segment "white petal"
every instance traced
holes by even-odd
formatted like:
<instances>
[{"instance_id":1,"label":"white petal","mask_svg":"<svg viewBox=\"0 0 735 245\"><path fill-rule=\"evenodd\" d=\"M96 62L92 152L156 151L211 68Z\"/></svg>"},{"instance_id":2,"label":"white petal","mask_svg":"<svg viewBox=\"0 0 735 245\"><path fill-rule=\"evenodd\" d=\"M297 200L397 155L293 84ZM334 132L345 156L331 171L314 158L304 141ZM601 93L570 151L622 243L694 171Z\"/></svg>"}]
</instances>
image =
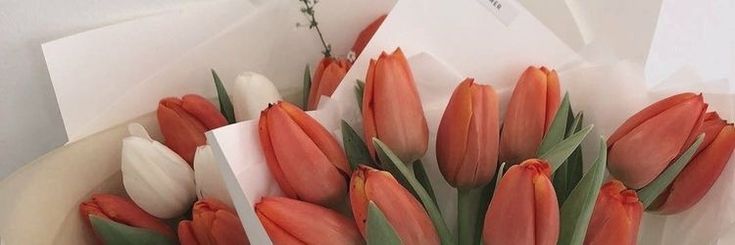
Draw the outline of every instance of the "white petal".
<instances>
[{"instance_id":1,"label":"white petal","mask_svg":"<svg viewBox=\"0 0 735 245\"><path fill-rule=\"evenodd\" d=\"M184 160L171 150L158 142L134 136L123 139L121 171L123 175L123 183L128 194L135 203L150 214L163 219L176 217L187 211L195 200L194 172Z\"/></svg>"},{"instance_id":2,"label":"white petal","mask_svg":"<svg viewBox=\"0 0 735 245\"><path fill-rule=\"evenodd\" d=\"M266 77L260 74L252 72L245 72L238 76L232 86L229 92L234 109L235 115L237 121L244 121L254 119L258 117L261 111L268 107L268 103L274 103L282 99L278 91L272 82Z\"/></svg>"},{"instance_id":3,"label":"white petal","mask_svg":"<svg viewBox=\"0 0 735 245\"><path fill-rule=\"evenodd\" d=\"M194 170L196 186L196 192L199 199L205 198L214 198L232 207L234 207L217 164L210 146L204 145L197 148L194 160Z\"/></svg>"}]
</instances>

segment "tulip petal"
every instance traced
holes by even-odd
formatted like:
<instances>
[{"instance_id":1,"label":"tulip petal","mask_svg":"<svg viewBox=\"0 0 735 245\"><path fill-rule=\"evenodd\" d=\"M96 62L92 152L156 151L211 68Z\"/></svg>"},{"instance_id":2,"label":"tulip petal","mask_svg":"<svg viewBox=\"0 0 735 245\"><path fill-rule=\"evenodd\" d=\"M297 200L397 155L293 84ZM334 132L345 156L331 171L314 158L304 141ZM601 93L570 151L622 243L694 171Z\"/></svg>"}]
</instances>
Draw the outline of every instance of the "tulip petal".
<instances>
[{"instance_id":1,"label":"tulip petal","mask_svg":"<svg viewBox=\"0 0 735 245\"><path fill-rule=\"evenodd\" d=\"M361 102L362 110L364 136L364 140L367 142L366 144L371 155L376 161L377 159L375 148L371 142L373 138L378 137L376 129L375 115L374 110L374 103L373 105L374 97L374 90L375 82L371 82L375 80L375 69L377 61L371 58L366 77L366 81L364 89L362 103Z\"/></svg>"},{"instance_id":2,"label":"tulip petal","mask_svg":"<svg viewBox=\"0 0 735 245\"><path fill-rule=\"evenodd\" d=\"M375 126L378 138L391 148L405 163L409 164L423 156L428 146L428 128L421 103L411 70L401 50L397 49L392 55L382 54L375 64L375 72L373 80L366 83L374 83L372 92L375 97L371 104L375 117Z\"/></svg>"},{"instance_id":3,"label":"tulip petal","mask_svg":"<svg viewBox=\"0 0 735 245\"><path fill-rule=\"evenodd\" d=\"M634 190L629 190L619 181L614 180L603 185L598 196L592 216L590 220L585 239L584 244L589 245L632 245L636 244L638 232L643 209Z\"/></svg>"},{"instance_id":4,"label":"tulip petal","mask_svg":"<svg viewBox=\"0 0 735 245\"><path fill-rule=\"evenodd\" d=\"M317 108L321 96L331 96L344 77L351 65L347 59L337 59L329 57L331 58L324 58L316 69L324 69L322 70L317 70L314 77L310 91L308 109L313 110Z\"/></svg>"},{"instance_id":5,"label":"tulip petal","mask_svg":"<svg viewBox=\"0 0 735 245\"><path fill-rule=\"evenodd\" d=\"M497 168L498 153L499 147L499 130L500 126L499 117L499 104L497 96L493 88L488 85L476 85L473 88L473 117L470 129L476 129L478 136L476 141L472 141L472 144L468 144L468 149L476 149L479 156L475 165L472 182L475 187L489 183L494 176ZM474 130L470 130L471 136Z\"/></svg>"},{"instance_id":6,"label":"tulip petal","mask_svg":"<svg viewBox=\"0 0 735 245\"><path fill-rule=\"evenodd\" d=\"M704 106L701 96L695 96L668 109L645 121L610 146L609 169L611 174L631 188L638 189L648 184L665 169L668 165L680 152L684 147L691 133L702 117Z\"/></svg>"},{"instance_id":7,"label":"tulip petal","mask_svg":"<svg viewBox=\"0 0 735 245\"><path fill-rule=\"evenodd\" d=\"M255 211L260 221L267 233L270 239L276 244L286 244L290 245L292 244L296 245L298 244L302 244L306 245L306 243L297 239L297 238L291 235L282 228L262 214L262 213Z\"/></svg>"},{"instance_id":8,"label":"tulip petal","mask_svg":"<svg viewBox=\"0 0 735 245\"><path fill-rule=\"evenodd\" d=\"M365 194L369 200L373 201L384 214L395 230L404 244L408 245L419 244L440 244L439 239L432 222L421 204L387 172L372 170L366 171ZM366 210L367 206L359 208Z\"/></svg>"},{"instance_id":9,"label":"tulip petal","mask_svg":"<svg viewBox=\"0 0 735 245\"><path fill-rule=\"evenodd\" d=\"M351 51L355 52L355 57L358 57L366 46L370 40L387 16L384 14L377 18L361 31L352 47Z\"/></svg>"},{"instance_id":10,"label":"tulip petal","mask_svg":"<svg viewBox=\"0 0 735 245\"><path fill-rule=\"evenodd\" d=\"M196 238L193 232L193 229L191 225L191 221L186 220L179 222L178 229L178 233L179 241L181 245L199 245L199 243Z\"/></svg>"},{"instance_id":11,"label":"tulip petal","mask_svg":"<svg viewBox=\"0 0 735 245\"><path fill-rule=\"evenodd\" d=\"M709 146L699 153L682 171L676 178L665 195L665 200L661 206L654 209L663 214L674 214L685 210L695 205L709 190L721 174L729 160L735 146L735 128L731 125L726 125L719 133Z\"/></svg>"},{"instance_id":12,"label":"tulip petal","mask_svg":"<svg viewBox=\"0 0 735 245\"><path fill-rule=\"evenodd\" d=\"M360 244L362 241L362 237L354 222L336 212L326 208L305 202L281 197L265 197L260 203L256 204L256 211L260 216L264 216L285 232L297 239L307 244Z\"/></svg>"},{"instance_id":13,"label":"tulip petal","mask_svg":"<svg viewBox=\"0 0 735 245\"><path fill-rule=\"evenodd\" d=\"M128 194L135 203L143 209L157 217L164 218L172 218L185 212L196 198L194 179L194 172L182 158L162 144L143 138L131 136L123 140L121 171L123 176L123 183Z\"/></svg>"},{"instance_id":14,"label":"tulip petal","mask_svg":"<svg viewBox=\"0 0 735 245\"><path fill-rule=\"evenodd\" d=\"M109 218L110 220L131 226L141 228L153 230L170 237L175 237L174 232L168 226L158 219L152 216L144 211L129 200L118 196L106 194L93 194L90 201L86 201L80 204L80 210L82 214L95 214L102 213L101 217ZM89 221L87 217L83 220Z\"/></svg>"},{"instance_id":15,"label":"tulip petal","mask_svg":"<svg viewBox=\"0 0 735 245\"><path fill-rule=\"evenodd\" d=\"M334 59L325 57L326 58L321 59L315 70L314 75L312 79L308 98L307 109L312 110L316 109L318 102L320 97L318 93L321 79L326 69L333 60Z\"/></svg>"},{"instance_id":16,"label":"tulip petal","mask_svg":"<svg viewBox=\"0 0 735 245\"><path fill-rule=\"evenodd\" d=\"M274 84L266 77L260 74L252 72L244 72L238 76L232 86L231 94L235 116L238 122L254 119L258 116L261 111L267 108L270 103L275 103L282 98Z\"/></svg>"},{"instance_id":17,"label":"tulip petal","mask_svg":"<svg viewBox=\"0 0 735 245\"><path fill-rule=\"evenodd\" d=\"M268 116L267 109L261 112L258 124L259 138L260 144L263 151L266 162L271 173L276 181L279 185L280 189L284 192L284 194L290 197L297 197L296 192L286 178L284 173L280 166L275 154L275 150L272 142L270 138L269 130L268 125Z\"/></svg>"},{"instance_id":18,"label":"tulip petal","mask_svg":"<svg viewBox=\"0 0 735 245\"><path fill-rule=\"evenodd\" d=\"M233 212L222 210L218 210L214 212L215 218L211 225L210 230L212 236L216 242L214 244L249 244L249 243L239 219Z\"/></svg>"},{"instance_id":19,"label":"tulip petal","mask_svg":"<svg viewBox=\"0 0 735 245\"><path fill-rule=\"evenodd\" d=\"M615 142L616 142L621 138L626 135L645 121L667 110L672 107L696 96L694 93L683 93L674 95L650 105L629 118L609 137L607 143L609 148Z\"/></svg>"},{"instance_id":20,"label":"tulip petal","mask_svg":"<svg viewBox=\"0 0 735 245\"><path fill-rule=\"evenodd\" d=\"M206 139L204 134L207 130L205 126L192 116L187 113L182 107L182 100L175 98L167 98L160 101L157 111L157 117L161 132L166 140L165 144L189 163L193 162L196 147L202 145L206 144Z\"/></svg>"},{"instance_id":21,"label":"tulip petal","mask_svg":"<svg viewBox=\"0 0 735 245\"><path fill-rule=\"evenodd\" d=\"M560 88L558 75L555 70L549 70L545 67L541 67L541 69L547 76L547 83L546 106L546 117L544 131L546 133L551 125L557 111L560 105Z\"/></svg>"},{"instance_id":22,"label":"tulip petal","mask_svg":"<svg viewBox=\"0 0 735 245\"><path fill-rule=\"evenodd\" d=\"M507 172L502 178L493 196L484 221L483 234L483 238L484 244L535 244L536 240L535 221L534 186L531 180L534 174L532 171L525 171L523 166L515 165L509 168Z\"/></svg>"},{"instance_id":23,"label":"tulip petal","mask_svg":"<svg viewBox=\"0 0 735 245\"><path fill-rule=\"evenodd\" d=\"M212 103L208 100L198 95L194 94L189 94L182 97L182 102L181 107L204 125L208 130L214 129L222 126L227 125L227 120Z\"/></svg>"},{"instance_id":24,"label":"tulip petal","mask_svg":"<svg viewBox=\"0 0 735 245\"><path fill-rule=\"evenodd\" d=\"M533 178L535 205L535 237L537 245L553 245L557 243L559 232L559 210L557 198L552 184L547 175L537 174Z\"/></svg>"},{"instance_id":25,"label":"tulip petal","mask_svg":"<svg viewBox=\"0 0 735 245\"><path fill-rule=\"evenodd\" d=\"M507 108L500 140L500 161L515 164L527 159L534 157L545 133L547 114L547 87L547 77L545 73L536 67L529 67L522 75L519 79L514 90Z\"/></svg>"},{"instance_id":26,"label":"tulip petal","mask_svg":"<svg viewBox=\"0 0 735 245\"><path fill-rule=\"evenodd\" d=\"M234 207L221 173L214 158L212 150L208 144L197 148L196 154L194 160L194 172L196 187L196 193L198 198L201 199L209 197L222 201L231 207Z\"/></svg>"},{"instance_id":27,"label":"tulip petal","mask_svg":"<svg viewBox=\"0 0 735 245\"><path fill-rule=\"evenodd\" d=\"M274 147L274 151L277 162L282 171L287 183L297 183L291 185L300 200L326 205L336 204L346 193L346 178L322 151L294 119L288 113L281 103L268 109L268 132L270 140ZM343 151L341 155L343 169L349 170ZM296 120L306 120L301 117ZM331 136L319 136L321 137L332 137Z\"/></svg>"},{"instance_id":28,"label":"tulip petal","mask_svg":"<svg viewBox=\"0 0 735 245\"><path fill-rule=\"evenodd\" d=\"M469 137L470 123L473 112L472 90L470 86L472 79L466 79L454 91L447 105L439 125L437 133L437 145L436 152L437 162L444 177L450 185L457 186L457 177L459 168L463 165L466 154Z\"/></svg>"},{"instance_id":29,"label":"tulip petal","mask_svg":"<svg viewBox=\"0 0 735 245\"><path fill-rule=\"evenodd\" d=\"M319 149L323 152L330 162L346 176L348 176L351 171L344 151L332 134L317 121L295 105L285 102L281 102L276 106L280 106L309 137Z\"/></svg>"}]
</instances>

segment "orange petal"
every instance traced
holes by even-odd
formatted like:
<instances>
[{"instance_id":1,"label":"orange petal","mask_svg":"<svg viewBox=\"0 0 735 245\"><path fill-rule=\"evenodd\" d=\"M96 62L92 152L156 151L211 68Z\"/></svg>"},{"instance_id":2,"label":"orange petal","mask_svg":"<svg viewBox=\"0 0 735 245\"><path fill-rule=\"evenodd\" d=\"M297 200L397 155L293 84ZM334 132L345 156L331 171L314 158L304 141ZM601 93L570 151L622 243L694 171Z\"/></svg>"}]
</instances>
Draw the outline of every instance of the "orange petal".
<instances>
[{"instance_id":1,"label":"orange petal","mask_svg":"<svg viewBox=\"0 0 735 245\"><path fill-rule=\"evenodd\" d=\"M499 116L499 105L498 98L493 88L488 85L480 85L476 84L473 87L473 115L470 127L469 135L478 135L475 139L468 144L468 149L476 149L467 152L478 155L474 170L470 168L468 174L472 173L475 178L467 178L473 180L469 186L478 187L489 183L494 176L497 168L498 153L499 145L499 129L500 125ZM462 166L471 166L469 163ZM465 161L470 160L467 157Z\"/></svg>"},{"instance_id":2,"label":"orange petal","mask_svg":"<svg viewBox=\"0 0 735 245\"><path fill-rule=\"evenodd\" d=\"M542 244L553 245L557 243L559 232L559 210L558 203L554 188L549 178L548 174L536 174L533 178L535 206L535 244L541 245ZM542 165L547 169L541 171L548 171L549 167L548 164Z\"/></svg>"},{"instance_id":3,"label":"orange petal","mask_svg":"<svg viewBox=\"0 0 735 245\"><path fill-rule=\"evenodd\" d=\"M532 180L535 173L521 164L512 166L508 170L501 180L492 199L489 207L485 216L483 230L483 240L484 244L535 244L536 240L535 215L536 204L534 198L535 189Z\"/></svg>"},{"instance_id":4,"label":"orange petal","mask_svg":"<svg viewBox=\"0 0 735 245\"><path fill-rule=\"evenodd\" d=\"M701 130L697 133L705 133L705 137L697 152L698 153L700 152L712 143L717 136L721 131L727 124L727 122L719 118L716 112L708 112L705 116L705 120L702 125Z\"/></svg>"},{"instance_id":5,"label":"orange petal","mask_svg":"<svg viewBox=\"0 0 735 245\"><path fill-rule=\"evenodd\" d=\"M374 94L375 74L376 60L371 59L368 69L365 82L366 82L365 87L363 92L362 109L363 124L364 134L364 139L369 151L372 158L377 161L377 158L374 146L372 142L372 138L378 137L376 129L376 124L373 110L374 110L373 100Z\"/></svg>"},{"instance_id":6,"label":"orange petal","mask_svg":"<svg viewBox=\"0 0 735 245\"><path fill-rule=\"evenodd\" d=\"M209 130L224 126L228 124L226 119L217 108L217 107L208 100L198 95L194 94L189 94L182 97L182 103L181 107L185 110L205 126Z\"/></svg>"},{"instance_id":7,"label":"orange petal","mask_svg":"<svg viewBox=\"0 0 735 245\"><path fill-rule=\"evenodd\" d=\"M656 102L638 112L629 118L609 137L607 143L609 148L614 143L644 122L670 108L696 96L694 93L683 93L671 96Z\"/></svg>"},{"instance_id":8,"label":"orange petal","mask_svg":"<svg viewBox=\"0 0 735 245\"><path fill-rule=\"evenodd\" d=\"M287 112L283 106L277 105L266 109L269 137L273 147L277 163L282 170L285 178L297 195L298 199L327 206L338 203L346 193L347 186L346 177L335 166L308 135Z\"/></svg>"},{"instance_id":9,"label":"orange petal","mask_svg":"<svg viewBox=\"0 0 735 245\"><path fill-rule=\"evenodd\" d=\"M471 85L474 79L468 78L458 85L454 91L447 105L439 125L437 133L436 155L438 165L444 177L450 185L457 187L457 178L459 167L463 164L468 143L470 126L470 121L473 115L473 106Z\"/></svg>"},{"instance_id":10,"label":"orange petal","mask_svg":"<svg viewBox=\"0 0 735 245\"><path fill-rule=\"evenodd\" d=\"M345 76L351 65L348 60L340 58L336 59L332 58L325 58L322 60L331 60L331 62L327 62L327 65L315 75L310 91L307 109L312 110L316 109L321 96L331 96ZM320 62L319 68L322 69L322 63Z\"/></svg>"},{"instance_id":11,"label":"orange petal","mask_svg":"<svg viewBox=\"0 0 735 245\"><path fill-rule=\"evenodd\" d=\"M695 205L709 190L722 173L735 147L735 128L731 125L726 125L719 133L709 146L702 151L684 168L671 185L663 205L654 209L663 214L672 214L681 212Z\"/></svg>"},{"instance_id":12,"label":"orange petal","mask_svg":"<svg viewBox=\"0 0 735 245\"><path fill-rule=\"evenodd\" d=\"M270 137L268 126L267 109L261 112L258 124L259 139L261 147L263 151L266 161L268 167L271 173L281 189L285 195L294 198L298 198L296 191L292 188L290 183L287 180L284 174L276 157L274 148L272 143ZM271 105L269 108L273 106Z\"/></svg>"},{"instance_id":13,"label":"orange petal","mask_svg":"<svg viewBox=\"0 0 735 245\"><path fill-rule=\"evenodd\" d=\"M367 237L366 231L367 213L367 209L369 202L368 198L365 192L365 187L366 175L365 175L370 168L363 165L359 165L357 170L353 171L350 182L350 189L349 193L350 203L352 210L353 215L356 224L363 237Z\"/></svg>"},{"instance_id":14,"label":"orange petal","mask_svg":"<svg viewBox=\"0 0 735 245\"><path fill-rule=\"evenodd\" d=\"M257 211L261 216L265 216L271 222L294 238L307 244L362 244L362 238L358 230L353 221L332 210L302 201L280 197L264 197L255 207Z\"/></svg>"},{"instance_id":15,"label":"orange petal","mask_svg":"<svg viewBox=\"0 0 735 245\"><path fill-rule=\"evenodd\" d=\"M324 71L329 64L333 62L333 58L329 57L325 57L320 61L315 70L312 78L311 85L307 102L307 109L312 110L316 109L319 98L318 92L320 84Z\"/></svg>"},{"instance_id":16,"label":"orange petal","mask_svg":"<svg viewBox=\"0 0 735 245\"><path fill-rule=\"evenodd\" d=\"M373 201L376 205L384 214L400 238L403 244L408 245L439 244L440 241L432 222L429 218L422 205L413 196L413 195L400 185L390 173L367 168L364 168L359 171L365 171L365 194L369 200Z\"/></svg>"},{"instance_id":17,"label":"orange petal","mask_svg":"<svg viewBox=\"0 0 735 245\"><path fill-rule=\"evenodd\" d=\"M377 18L361 31L356 40L351 50L355 53L355 57L358 57L364 49L374 34L387 16L384 14Z\"/></svg>"},{"instance_id":18,"label":"orange petal","mask_svg":"<svg viewBox=\"0 0 735 245\"><path fill-rule=\"evenodd\" d=\"M545 133L545 126L547 118L547 96L549 93L547 90L547 75L541 70L531 65L522 75L519 79L515 87L506 111L503 125L503 129L501 133L499 154L500 162L505 162L509 164L516 164L526 159L534 157L543 137Z\"/></svg>"},{"instance_id":19,"label":"orange petal","mask_svg":"<svg viewBox=\"0 0 735 245\"><path fill-rule=\"evenodd\" d=\"M303 132L307 134L314 143L326 156L333 165L340 170L345 177L347 177L351 171L344 151L332 134L317 121L296 106L287 102L279 102L276 106L280 106L303 131Z\"/></svg>"},{"instance_id":20,"label":"orange petal","mask_svg":"<svg viewBox=\"0 0 735 245\"><path fill-rule=\"evenodd\" d=\"M277 224L270 220L257 209L256 210L256 214L267 233L270 239L276 244L285 244L289 245L294 244L294 245L299 244L307 244L304 242L299 240L277 225Z\"/></svg>"},{"instance_id":21,"label":"orange petal","mask_svg":"<svg viewBox=\"0 0 735 245\"><path fill-rule=\"evenodd\" d=\"M242 225L237 215L233 212L223 209L221 209L214 212L215 218L210 228L210 231L215 241L215 244L229 244L236 245L240 244L245 245L249 244L248 240Z\"/></svg>"},{"instance_id":22,"label":"orange petal","mask_svg":"<svg viewBox=\"0 0 735 245\"><path fill-rule=\"evenodd\" d=\"M627 189L621 181L613 180L602 186L594 208L592 216L590 220L585 239L584 244L595 245L632 245L636 244L639 227L643 209L635 191Z\"/></svg>"},{"instance_id":23,"label":"orange petal","mask_svg":"<svg viewBox=\"0 0 735 245\"><path fill-rule=\"evenodd\" d=\"M175 98L167 98L160 101L157 111L157 117L161 132L165 139L165 145L178 154L191 165L193 162L194 155L197 147L206 144L206 139L204 133L208 130L205 126L185 110L182 106L183 102L179 99Z\"/></svg>"},{"instance_id":24,"label":"orange petal","mask_svg":"<svg viewBox=\"0 0 735 245\"><path fill-rule=\"evenodd\" d=\"M157 218L147 213L136 205L130 200L118 196L107 194L93 194L91 200L82 203L80 206L81 213L96 214L100 212L107 218L113 221L135 227L153 230L170 237L176 236L172 229Z\"/></svg>"},{"instance_id":25,"label":"orange petal","mask_svg":"<svg viewBox=\"0 0 735 245\"><path fill-rule=\"evenodd\" d=\"M631 188L636 189L642 188L649 183L665 169L668 165L680 152L702 117L704 106L701 96L696 96L680 103L648 119L615 142L610 148L608 160L608 168L611 174Z\"/></svg>"},{"instance_id":26,"label":"orange petal","mask_svg":"<svg viewBox=\"0 0 735 245\"><path fill-rule=\"evenodd\" d=\"M179 241L181 245L199 245L199 242L197 241L195 236L191 225L191 221L187 220L186 220L179 222L178 229L178 233Z\"/></svg>"},{"instance_id":27,"label":"orange petal","mask_svg":"<svg viewBox=\"0 0 735 245\"><path fill-rule=\"evenodd\" d=\"M427 149L428 143L428 129L419 95L409 66L401 50L397 49L392 55L383 54L375 63L374 78L369 82L373 83L373 95L372 106L375 126L378 138L386 144L405 163L409 164L423 156Z\"/></svg>"},{"instance_id":28,"label":"orange petal","mask_svg":"<svg viewBox=\"0 0 735 245\"><path fill-rule=\"evenodd\" d=\"M545 123L544 132L548 131L551 124L560 105L560 88L558 75L555 70L549 70L545 67L541 67L541 69L547 76L547 84L546 107L546 116Z\"/></svg>"}]
</instances>

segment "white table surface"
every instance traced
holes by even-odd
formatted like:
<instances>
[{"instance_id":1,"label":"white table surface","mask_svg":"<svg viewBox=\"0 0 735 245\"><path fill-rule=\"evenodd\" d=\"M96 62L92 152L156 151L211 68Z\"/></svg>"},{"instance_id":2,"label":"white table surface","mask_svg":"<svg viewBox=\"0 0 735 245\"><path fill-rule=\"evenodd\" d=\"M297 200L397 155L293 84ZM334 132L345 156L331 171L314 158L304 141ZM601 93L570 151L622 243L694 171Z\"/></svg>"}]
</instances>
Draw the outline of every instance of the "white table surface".
<instances>
[{"instance_id":1,"label":"white table surface","mask_svg":"<svg viewBox=\"0 0 735 245\"><path fill-rule=\"evenodd\" d=\"M65 144L66 136L41 49L42 43L87 30L139 17L176 9L206 0L114 0L110 1L88 0L0 0L0 58L0 112L0 179L6 177L19 167L56 147Z\"/></svg>"}]
</instances>

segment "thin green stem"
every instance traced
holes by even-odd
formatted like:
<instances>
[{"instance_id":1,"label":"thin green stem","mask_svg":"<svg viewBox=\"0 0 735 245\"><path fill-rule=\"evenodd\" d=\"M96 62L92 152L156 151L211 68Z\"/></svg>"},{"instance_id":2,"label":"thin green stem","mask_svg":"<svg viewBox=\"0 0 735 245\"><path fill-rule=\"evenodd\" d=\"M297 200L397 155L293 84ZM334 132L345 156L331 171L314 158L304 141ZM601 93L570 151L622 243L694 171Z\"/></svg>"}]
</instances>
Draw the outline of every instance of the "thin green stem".
<instances>
[{"instance_id":1,"label":"thin green stem","mask_svg":"<svg viewBox=\"0 0 735 245\"><path fill-rule=\"evenodd\" d=\"M314 8L316 2L310 3L310 0L298 0L303 3L305 7L301 10L310 18L309 29L316 29L317 32L324 49L323 53L325 57L331 57L331 45L327 44L321 31L316 20Z\"/></svg>"},{"instance_id":2,"label":"thin green stem","mask_svg":"<svg viewBox=\"0 0 735 245\"><path fill-rule=\"evenodd\" d=\"M458 245L475 245L479 244L477 233L479 225L482 220L483 215L481 213L482 203L481 198L482 199L483 188L466 189L460 188L458 189L458 220L457 218L458 226Z\"/></svg>"}]
</instances>

